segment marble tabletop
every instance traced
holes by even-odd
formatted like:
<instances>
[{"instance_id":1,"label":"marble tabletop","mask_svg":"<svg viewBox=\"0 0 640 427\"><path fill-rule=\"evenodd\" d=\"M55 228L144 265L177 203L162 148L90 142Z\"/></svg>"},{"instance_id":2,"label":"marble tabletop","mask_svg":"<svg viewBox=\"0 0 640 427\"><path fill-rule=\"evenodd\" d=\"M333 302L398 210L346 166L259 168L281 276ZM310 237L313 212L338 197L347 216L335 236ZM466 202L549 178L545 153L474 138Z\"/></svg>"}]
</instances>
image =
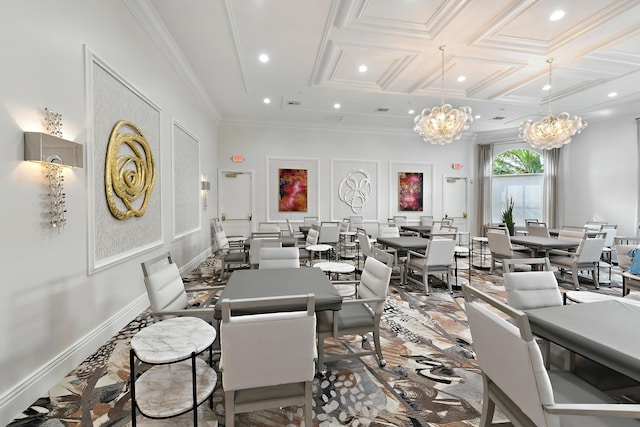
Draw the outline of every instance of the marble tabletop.
<instances>
[{"instance_id":1,"label":"marble tabletop","mask_svg":"<svg viewBox=\"0 0 640 427\"><path fill-rule=\"evenodd\" d=\"M152 324L138 332L131 340L131 347L139 359L151 364L176 362L190 357L192 352L199 353L208 348L215 341L216 331L212 326L200 318L192 317L175 317Z\"/></svg>"}]
</instances>

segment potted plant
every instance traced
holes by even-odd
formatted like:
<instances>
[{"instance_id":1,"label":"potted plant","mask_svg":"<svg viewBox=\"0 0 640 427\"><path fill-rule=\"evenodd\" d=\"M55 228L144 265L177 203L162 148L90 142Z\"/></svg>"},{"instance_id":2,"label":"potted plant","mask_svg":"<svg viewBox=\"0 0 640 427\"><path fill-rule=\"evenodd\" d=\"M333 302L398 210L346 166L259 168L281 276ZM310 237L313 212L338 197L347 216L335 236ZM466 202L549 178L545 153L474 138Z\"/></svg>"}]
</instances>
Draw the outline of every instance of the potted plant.
<instances>
[{"instance_id":1,"label":"potted plant","mask_svg":"<svg viewBox=\"0 0 640 427\"><path fill-rule=\"evenodd\" d=\"M511 236L513 236L515 231L515 223L513 215L514 202L512 198L509 198L506 209L502 213L501 217L502 221L507 227Z\"/></svg>"}]
</instances>

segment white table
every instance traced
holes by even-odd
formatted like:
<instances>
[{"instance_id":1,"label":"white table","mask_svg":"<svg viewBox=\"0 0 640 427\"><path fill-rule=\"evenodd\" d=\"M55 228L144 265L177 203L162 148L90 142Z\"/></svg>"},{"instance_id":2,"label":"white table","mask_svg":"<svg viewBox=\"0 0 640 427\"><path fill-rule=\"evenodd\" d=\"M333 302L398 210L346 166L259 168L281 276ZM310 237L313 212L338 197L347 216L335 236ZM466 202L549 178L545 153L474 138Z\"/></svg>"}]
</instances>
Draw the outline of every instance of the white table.
<instances>
[{"instance_id":1,"label":"white table","mask_svg":"<svg viewBox=\"0 0 640 427\"><path fill-rule=\"evenodd\" d=\"M306 246L306 248L305 249L310 252L310 264L313 265L313 254L317 252L319 255L319 260L322 260L322 253L327 252L332 250L334 248L330 245L326 244L314 244L316 245L312 245Z\"/></svg>"},{"instance_id":2,"label":"white table","mask_svg":"<svg viewBox=\"0 0 640 427\"><path fill-rule=\"evenodd\" d=\"M339 274L349 274L355 272L355 267L354 265L342 262L320 262L313 265L313 267L318 268L330 276L333 272L336 276L337 281ZM338 292L342 297L349 297L355 295L355 286L346 284L334 284L334 286Z\"/></svg>"},{"instance_id":3,"label":"white table","mask_svg":"<svg viewBox=\"0 0 640 427\"><path fill-rule=\"evenodd\" d=\"M216 415L208 408L199 406L212 396L217 380L217 373L205 361L196 356L208 349L211 361L211 348L216 336L216 330L202 319L193 317L175 317L155 323L141 330L131 340L130 362L131 370L132 426L136 426L136 408L144 417L159 418L181 417L171 420L176 426L181 422L188 422L193 425L201 424L211 426L217 426ZM135 356L142 362L154 365L137 377L135 371ZM197 380L193 389L193 378Z\"/></svg>"}]
</instances>

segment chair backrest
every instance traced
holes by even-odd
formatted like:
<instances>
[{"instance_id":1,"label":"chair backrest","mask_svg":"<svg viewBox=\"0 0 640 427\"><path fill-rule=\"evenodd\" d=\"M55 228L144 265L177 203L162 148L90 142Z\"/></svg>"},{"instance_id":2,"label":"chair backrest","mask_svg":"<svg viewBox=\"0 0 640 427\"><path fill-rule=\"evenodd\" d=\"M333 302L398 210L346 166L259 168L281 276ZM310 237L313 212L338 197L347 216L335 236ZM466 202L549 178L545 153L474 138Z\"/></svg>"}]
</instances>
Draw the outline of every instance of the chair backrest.
<instances>
[{"instance_id":1,"label":"chair backrest","mask_svg":"<svg viewBox=\"0 0 640 427\"><path fill-rule=\"evenodd\" d=\"M299 254L300 252L297 247L265 247L263 246L260 251L259 269L271 269L294 268L299 268L300 266Z\"/></svg>"},{"instance_id":2,"label":"chair backrest","mask_svg":"<svg viewBox=\"0 0 640 427\"><path fill-rule=\"evenodd\" d=\"M389 267L393 268L394 262L395 262L395 258L393 253L387 252L379 248L375 247L371 247L369 256L371 256L383 263Z\"/></svg>"},{"instance_id":3,"label":"chair backrest","mask_svg":"<svg viewBox=\"0 0 640 427\"><path fill-rule=\"evenodd\" d=\"M627 253L632 250L640 247L640 238L622 238L616 237L614 240L614 246L618 263L619 268L624 271L627 267L631 265L631 258Z\"/></svg>"},{"instance_id":4,"label":"chair backrest","mask_svg":"<svg viewBox=\"0 0 640 427\"><path fill-rule=\"evenodd\" d=\"M381 237L400 237L400 234L398 228L394 226L390 226L387 224L379 224L378 232L378 236Z\"/></svg>"},{"instance_id":5,"label":"chair backrest","mask_svg":"<svg viewBox=\"0 0 640 427\"><path fill-rule=\"evenodd\" d=\"M350 231L357 231L357 228L364 228L363 220L363 216L351 216L349 217L350 227L351 227Z\"/></svg>"},{"instance_id":6,"label":"chair backrest","mask_svg":"<svg viewBox=\"0 0 640 427\"><path fill-rule=\"evenodd\" d=\"M308 231L308 232L306 240L306 245L315 245L318 243L318 239L319 233L316 229L312 228Z\"/></svg>"},{"instance_id":7,"label":"chair backrest","mask_svg":"<svg viewBox=\"0 0 640 427\"><path fill-rule=\"evenodd\" d=\"M423 226L432 226L434 221L433 220L433 216L420 216L420 225Z\"/></svg>"},{"instance_id":8,"label":"chair backrest","mask_svg":"<svg viewBox=\"0 0 640 427\"><path fill-rule=\"evenodd\" d=\"M540 222L530 222L526 224L526 229L529 236L550 237L550 235L546 223Z\"/></svg>"},{"instance_id":9,"label":"chair backrest","mask_svg":"<svg viewBox=\"0 0 640 427\"><path fill-rule=\"evenodd\" d=\"M584 229L566 228L562 228L559 232L558 239L579 242L585 239L586 234Z\"/></svg>"},{"instance_id":10,"label":"chair backrest","mask_svg":"<svg viewBox=\"0 0 640 427\"><path fill-rule=\"evenodd\" d=\"M304 225L306 226L310 226L314 224L318 223L318 217L314 216L306 216L302 219L304 220Z\"/></svg>"},{"instance_id":11,"label":"chair backrest","mask_svg":"<svg viewBox=\"0 0 640 427\"><path fill-rule=\"evenodd\" d=\"M491 253L509 257L513 255L513 252L510 240L510 237L506 228L487 228L486 232L489 246Z\"/></svg>"},{"instance_id":12,"label":"chair backrest","mask_svg":"<svg viewBox=\"0 0 640 427\"><path fill-rule=\"evenodd\" d=\"M453 219L449 218L441 218L443 219L437 221L433 221L434 229L442 229L442 227L447 226L453 226Z\"/></svg>"},{"instance_id":13,"label":"chair backrest","mask_svg":"<svg viewBox=\"0 0 640 427\"><path fill-rule=\"evenodd\" d=\"M375 298L386 298L386 296L392 272L392 268L371 256L366 259L363 270L361 275L360 284L358 288L358 298L364 299ZM381 315L385 304L382 302L370 304L369 305L376 315Z\"/></svg>"},{"instance_id":14,"label":"chair backrest","mask_svg":"<svg viewBox=\"0 0 640 427\"><path fill-rule=\"evenodd\" d=\"M265 247L281 247L282 243L280 239L266 238L252 238L250 242L249 257L250 264L253 266L260 264L261 249Z\"/></svg>"},{"instance_id":15,"label":"chair backrest","mask_svg":"<svg viewBox=\"0 0 640 427\"><path fill-rule=\"evenodd\" d=\"M454 260L454 253L456 244L455 240L447 238L436 238L429 241L426 250L426 255L425 262L426 266L449 266Z\"/></svg>"},{"instance_id":16,"label":"chair backrest","mask_svg":"<svg viewBox=\"0 0 640 427\"><path fill-rule=\"evenodd\" d=\"M363 230L359 230L357 233L357 238L359 243L360 249L362 253L365 258L371 255L371 251L372 247L371 243L367 235Z\"/></svg>"},{"instance_id":17,"label":"chair backrest","mask_svg":"<svg viewBox=\"0 0 640 427\"><path fill-rule=\"evenodd\" d=\"M601 257L604 246L604 238L584 238L576 251L577 263L595 263L599 261Z\"/></svg>"},{"instance_id":18,"label":"chair backrest","mask_svg":"<svg viewBox=\"0 0 640 427\"><path fill-rule=\"evenodd\" d=\"M318 243L323 244L337 244L339 239L339 222L323 222L320 227L320 230L318 239Z\"/></svg>"},{"instance_id":19,"label":"chair backrest","mask_svg":"<svg viewBox=\"0 0 640 427\"><path fill-rule=\"evenodd\" d=\"M259 232L276 232L280 233L281 229L279 223L275 222L259 222L258 229Z\"/></svg>"},{"instance_id":20,"label":"chair backrest","mask_svg":"<svg viewBox=\"0 0 640 427\"><path fill-rule=\"evenodd\" d=\"M222 225L219 219L220 218L213 218L211 221L214 232L218 232L223 230Z\"/></svg>"},{"instance_id":21,"label":"chair backrest","mask_svg":"<svg viewBox=\"0 0 640 427\"><path fill-rule=\"evenodd\" d=\"M177 266L172 260L169 252L140 264L143 271L144 281L152 312L180 310L188 307L188 296L185 290L183 281ZM159 319L169 318L174 316L155 316Z\"/></svg>"},{"instance_id":22,"label":"chair backrest","mask_svg":"<svg viewBox=\"0 0 640 427\"><path fill-rule=\"evenodd\" d=\"M294 230L292 225L289 219L287 218L285 219L287 227L287 232L289 236L293 237L294 235Z\"/></svg>"},{"instance_id":23,"label":"chair backrest","mask_svg":"<svg viewBox=\"0 0 640 427\"><path fill-rule=\"evenodd\" d=\"M604 246L607 248L611 248L614 244L615 239L617 232L617 225L609 224L606 224L602 225L601 230L604 234L604 241L605 239Z\"/></svg>"},{"instance_id":24,"label":"chair backrest","mask_svg":"<svg viewBox=\"0 0 640 427\"><path fill-rule=\"evenodd\" d=\"M440 230L432 231L431 236L432 239L443 238L457 240L458 232L458 228L454 226L448 225L441 225Z\"/></svg>"},{"instance_id":25,"label":"chair backrest","mask_svg":"<svg viewBox=\"0 0 640 427\"><path fill-rule=\"evenodd\" d=\"M405 216L393 216L393 220L394 224L398 227L405 225L407 225L407 217Z\"/></svg>"},{"instance_id":26,"label":"chair backrest","mask_svg":"<svg viewBox=\"0 0 640 427\"><path fill-rule=\"evenodd\" d=\"M530 223L535 223L539 222L539 220L535 218L525 218L524 223L525 221L525 225L528 225Z\"/></svg>"},{"instance_id":27,"label":"chair backrest","mask_svg":"<svg viewBox=\"0 0 640 427\"><path fill-rule=\"evenodd\" d=\"M554 405L554 400L552 387L543 360L541 350L533 338L526 314L507 305L477 290L471 286L465 286L465 307L473 342L473 348L483 375L489 378L489 387L496 387L502 391L497 398L505 397L531 420L531 424L539 427L560 426L558 416L543 412L543 405ZM494 309L500 310L502 316L496 313ZM503 315L507 315L511 321L506 320Z\"/></svg>"},{"instance_id":28,"label":"chair backrest","mask_svg":"<svg viewBox=\"0 0 640 427\"><path fill-rule=\"evenodd\" d=\"M314 309L314 296L306 295L234 300L224 299L222 303L221 342L222 365L224 370L222 384L225 391L255 388L309 381L313 380L315 373L315 333L316 319ZM268 303L270 312L266 313L234 316L234 311L259 304L261 308ZM306 309L302 311L276 311L280 308L295 305L306 305Z\"/></svg>"},{"instance_id":29,"label":"chair backrest","mask_svg":"<svg viewBox=\"0 0 640 427\"><path fill-rule=\"evenodd\" d=\"M215 233L215 239L217 248L219 252L223 252L229 249L229 242L225 232L221 230Z\"/></svg>"},{"instance_id":30,"label":"chair backrest","mask_svg":"<svg viewBox=\"0 0 640 427\"><path fill-rule=\"evenodd\" d=\"M510 306L520 310L524 310L554 306L558 306L563 304L561 293L559 289L557 280L549 262L548 258L539 258L535 259L517 259L518 265L525 264L533 266L538 265L544 266L545 270L538 270L514 272L511 267L516 261L504 260L504 271L503 275L507 301Z\"/></svg>"}]
</instances>

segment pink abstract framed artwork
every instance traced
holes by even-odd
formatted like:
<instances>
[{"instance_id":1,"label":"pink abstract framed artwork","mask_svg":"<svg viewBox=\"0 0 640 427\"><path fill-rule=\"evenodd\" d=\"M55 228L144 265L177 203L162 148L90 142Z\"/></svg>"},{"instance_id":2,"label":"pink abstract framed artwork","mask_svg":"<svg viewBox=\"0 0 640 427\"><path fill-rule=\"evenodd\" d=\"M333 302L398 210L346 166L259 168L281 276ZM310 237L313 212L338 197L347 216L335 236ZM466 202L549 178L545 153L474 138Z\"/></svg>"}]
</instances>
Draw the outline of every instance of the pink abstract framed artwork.
<instances>
[{"instance_id":1,"label":"pink abstract framed artwork","mask_svg":"<svg viewBox=\"0 0 640 427\"><path fill-rule=\"evenodd\" d=\"M281 168L278 170L279 180L279 212L308 212L308 173L307 169L285 169Z\"/></svg>"},{"instance_id":2,"label":"pink abstract framed artwork","mask_svg":"<svg viewBox=\"0 0 640 427\"><path fill-rule=\"evenodd\" d=\"M398 172L398 211L423 211L423 199L424 189L423 172Z\"/></svg>"}]
</instances>

